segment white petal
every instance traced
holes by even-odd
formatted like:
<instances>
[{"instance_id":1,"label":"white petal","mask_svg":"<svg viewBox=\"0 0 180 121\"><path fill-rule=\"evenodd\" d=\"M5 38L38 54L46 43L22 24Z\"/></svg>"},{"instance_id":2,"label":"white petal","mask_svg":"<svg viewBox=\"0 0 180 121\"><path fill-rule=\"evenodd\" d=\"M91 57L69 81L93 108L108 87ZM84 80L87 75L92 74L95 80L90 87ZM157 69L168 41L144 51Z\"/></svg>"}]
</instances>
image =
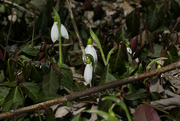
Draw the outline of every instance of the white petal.
<instances>
[{"instance_id":1,"label":"white petal","mask_svg":"<svg viewBox=\"0 0 180 121\"><path fill-rule=\"evenodd\" d=\"M61 24L61 36L65 38L65 39L69 39L69 36L67 31L63 24Z\"/></svg>"},{"instance_id":2,"label":"white petal","mask_svg":"<svg viewBox=\"0 0 180 121\"><path fill-rule=\"evenodd\" d=\"M51 38L53 42L54 42L58 39L59 35L58 31L57 22L54 22L54 23L51 29Z\"/></svg>"},{"instance_id":3,"label":"white petal","mask_svg":"<svg viewBox=\"0 0 180 121\"><path fill-rule=\"evenodd\" d=\"M88 85L89 83L90 85L90 83L92 79L93 68L91 64L87 64L84 71L84 79Z\"/></svg>"},{"instance_id":4,"label":"white petal","mask_svg":"<svg viewBox=\"0 0 180 121\"><path fill-rule=\"evenodd\" d=\"M127 47L127 52L131 54L132 54L132 52L131 48Z\"/></svg>"},{"instance_id":5,"label":"white petal","mask_svg":"<svg viewBox=\"0 0 180 121\"><path fill-rule=\"evenodd\" d=\"M98 59L96 51L92 45L87 45L85 49L85 53L87 54L91 54L92 55L94 59L94 63L97 63ZM82 58L84 62L84 57L82 57ZM84 63L86 63L85 61Z\"/></svg>"}]
</instances>

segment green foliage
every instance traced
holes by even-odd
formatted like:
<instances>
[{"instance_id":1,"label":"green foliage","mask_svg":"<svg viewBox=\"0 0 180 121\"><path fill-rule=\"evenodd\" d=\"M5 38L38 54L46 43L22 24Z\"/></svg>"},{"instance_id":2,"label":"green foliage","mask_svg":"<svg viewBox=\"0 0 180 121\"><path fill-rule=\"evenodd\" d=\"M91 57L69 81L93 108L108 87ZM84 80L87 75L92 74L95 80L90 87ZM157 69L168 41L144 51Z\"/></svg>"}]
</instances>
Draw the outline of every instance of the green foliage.
<instances>
[{"instance_id":1,"label":"green foliage","mask_svg":"<svg viewBox=\"0 0 180 121\"><path fill-rule=\"evenodd\" d=\"M60 0L60 3L56 6L59 10L55 10L56 1L50 0L29 0L28 2L23 0L9 0L9 2L13 2L17 4L13 4L6 1L1 1L0 6L0 95L0 104L1 108L0 113L34 104L63 96L73 92L77 92L82 90L86 90L89 86L85 86L83 77L84 67L82 56L77 36L72 24L68 10L65 5L66 0ZM156 1L158 0L143 0L139 3L133 4L126 3L135 9L125 16L122 11L127 12L124 8L118 8L113 10L114 14L106 18L104 8L101 6L94 7L91 2L84 2L82 7L75 5L74 15L77 26L84 45L87 39L91 37L95 43L93 45L97 52L98 56L98 61L97 65L93 63L94 69L92 86L96 86L118 80L127 77L140 74L147 72L150 67L158 61L164 62L163 66L179 61L179 33L180 29L178 20L180 8L180 3L176 0ZM149 87L149 79L145 79L140 81L120 86L110 90L103 91L98 93L99 95L106 94L110 94L110 96L101 97L98 103L98 110L91 110L79 113L71 117L72 121L84 121L88 120L89 116L87 112L91 113L95 113L100 116L97 120L131 120L132 115L129 111L129 108L136 108L144 102L158 101L163 99L161 93L155 92L150 92ZM56 16L60 33L61 22L67 28L70 37L69 41L61 37L59 33L59 44L53 43L50 37L50 28L52 27L54 15ZM15 120L39 120L39 115L37 110L36 112L16 116ZM171 114L167 115L157 112L159 116L162 120L167 120L176 119L179 115L178 111L170 110ZM40 109L42 120L55 120L54 113L49 109L46 111ZM166 78L162 85L163 89L175 89ZM94 12L93 20L91 21L86 15L88 11ZM16 15L17 20L13 22L7 18L12 14ZM88 110L94 103L94 99L92 102L88 100ZM117 0L109 1L105 0L107 3L116 4ZM98 26L89 22L95 22L99 22ZM94 63L92 55L87 55ZM134 52L127 52L127 47ZM31 45L31 38L33 38L33 45ZM93 99L100 98L95 95ZM100 11L103 15L99 15ZM71 105L73 108L73 101ZM117 94L112 96L111 94Z\"/></svg>"},{"instance_id":2,"label":"green foliage","mask_svg":"<svg viewBox=\"0 0 180 121\"><path fill-rule=\"evenodd\" d=\"M56 94L59 88L59 84L58 77L52 67L51 68L51 69L49 73L43 77L42 87L43 91L46 96L51 95L52 95Z\"/></svg>"}]
</instances>

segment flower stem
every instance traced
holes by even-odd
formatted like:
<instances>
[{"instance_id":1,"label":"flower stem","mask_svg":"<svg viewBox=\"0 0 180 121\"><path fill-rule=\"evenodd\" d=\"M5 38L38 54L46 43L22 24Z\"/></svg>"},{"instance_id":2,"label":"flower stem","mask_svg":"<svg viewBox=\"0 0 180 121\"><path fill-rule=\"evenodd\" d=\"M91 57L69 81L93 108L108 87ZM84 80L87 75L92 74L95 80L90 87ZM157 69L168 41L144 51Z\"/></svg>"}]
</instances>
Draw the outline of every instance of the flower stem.
<instances>
[{"instance_id":1,"label":"flower stem","mask_svg":"<svg viewBox=\"0 0 180 121\"><path fill-rule=\"evenodd\" d=\"M59 35L59 61L58 64L60 68L62 64L62 53L61 40L61 21L59 15L54 7L53 10L55 14L55 16L57 20L57 24Z\"/></svg>"},{"instance_id":2,"label":"flower stem","mask_svg":"<svg viewBox=\"0 0 180 121\"><path fill-rule=\"evenodd\" d=\"M33 42L35 30L36 17L36 14L34 14L34 19L33 28L33 32L32 37L31 44L33 47Z\"/></svg>"},{"instance_id":3,"label":"flower stem","mask_svg":"<svg viewBox=\"0 0 180 121\"><path fill-rule=\"evenodd\" d=\"M7 36L6 45L5 46L4 55L3 59L5 60L7 48L8 43L11 29L12 27L12 22L13 24L12 20L13 16L13 12L12 12L10 24Z\"/></svg>"}]
</instances>

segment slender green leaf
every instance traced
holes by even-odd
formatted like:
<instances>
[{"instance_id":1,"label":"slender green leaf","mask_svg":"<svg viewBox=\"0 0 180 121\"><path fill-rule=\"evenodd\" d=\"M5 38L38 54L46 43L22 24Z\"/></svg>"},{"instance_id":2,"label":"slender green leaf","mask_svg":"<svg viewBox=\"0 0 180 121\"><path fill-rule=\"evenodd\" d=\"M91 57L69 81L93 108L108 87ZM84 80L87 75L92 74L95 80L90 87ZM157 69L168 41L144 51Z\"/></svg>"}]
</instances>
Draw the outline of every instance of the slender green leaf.
<instances>
[{"instance_id":1,"label":"slender green leaf","mask_svg":"<svg viewBox=\"0 0 180 121\"><path fill-rule=\"evenodd\" d=\"M95 113L102 117L103 118L109 121L119 121L117 118L112 116L106 112L98 110L88 110L85 112L91 113Z\"/></svg>"},{"instance_id":2,"label":"slender green leaf","mask_svg":"<svg viewBox=\"0 0 180 121\"><path fill-rule=\"evenodd\" d=\"M113 53L114 49L116 49L116 47L115 47L113 48L112 48L109 52L107 56L107 58L106 62L109 63L110 58L112 53Z\"/></svg>"},{"instance_id":3,"label":"slender green leaf","mask_svg":"<svg viewBox=\"0 0 180 121\"><path fill-rule=\"evenodd\" d=\"M10 59L8 59L7 64L7 68L6 72L8 76L8 78L10 81L14 81L15 77L15 71L13 67L13 65Z\"/></svg>"},{"instance_id":4,"label":"slender green leaf","mask_svg":"<svg viewBox=\"0 0 180 121\"><path fill-rule=\"evenodd\" d=\"M49 73L43 77L42 87L43 89L44 94L48 96L49 95L51 95L56 94L59 88L59 84L58 77L56 74L57 73L53 70L52 66L51 69Z\"/></svg>"},{"instance_id":5,"label":"slender green leaf","mask_svg":"<svg viewBox=\"0 0 180 121\"><path fill-rule=\"evenodd\" d=\"M161 57L156 59L155 59L149 63L146 69L146 72L149 68L150 70L151 65L156 62L160 60L169 59L165 57Z\"/></svg>"},{"instance_id":6,"label":"slender green leaf","mask_svg":"<svg viewBox=\"0 0 180 121\"><path fill-rule=\"evenodd\" d=\"M90 29L90 34L92 38L98 46L99 48L101 46L100 42L98 38L94 32L93 32L91 28Z\"/></svg>"}]
</instances>

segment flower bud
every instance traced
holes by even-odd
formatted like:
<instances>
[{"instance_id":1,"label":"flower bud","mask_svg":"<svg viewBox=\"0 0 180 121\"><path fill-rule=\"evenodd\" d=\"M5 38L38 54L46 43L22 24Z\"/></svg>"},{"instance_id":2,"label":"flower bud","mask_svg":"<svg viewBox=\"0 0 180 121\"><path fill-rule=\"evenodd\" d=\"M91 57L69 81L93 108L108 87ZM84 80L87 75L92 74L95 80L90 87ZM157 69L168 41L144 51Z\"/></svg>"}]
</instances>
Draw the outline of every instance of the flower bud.
<instances>
[{"instance_id":1,"label":"flower bud","mask_svg":"<svg viewBox=\"0 0 180 121\"><path fill-rule=\"evenodd\" d=\"M84 71L84 79L86 83L86 84L90 84L92 79L93 69L93 68L91 64L89 57L86 62L87 63Z\"/></svg>"}]
</instances>

